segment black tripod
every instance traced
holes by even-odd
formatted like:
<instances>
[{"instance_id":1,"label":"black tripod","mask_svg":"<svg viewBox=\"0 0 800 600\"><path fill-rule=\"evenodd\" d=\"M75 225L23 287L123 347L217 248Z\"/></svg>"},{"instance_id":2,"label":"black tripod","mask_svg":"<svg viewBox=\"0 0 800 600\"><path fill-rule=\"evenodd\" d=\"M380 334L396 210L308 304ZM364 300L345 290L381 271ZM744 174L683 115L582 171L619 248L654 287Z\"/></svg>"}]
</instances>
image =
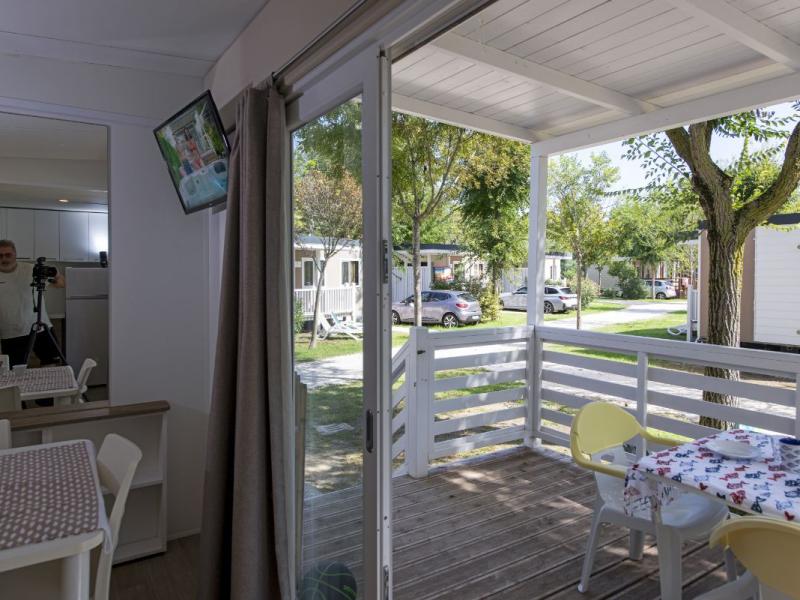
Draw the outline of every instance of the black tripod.
<instances>
[{"instance_id":1,"label":"black tripod","mask_svg":"<svg viewBox=\"0 0 800 600\"><path fill-rule=\"evenodd\" d=\"M28 338L27 348L24 357L23 364L27 365L35 344L37 336L40 332L45 332L49 337L57 351L62 364L67 366L67 361L64 354L61 349L50 328L45 325L42 321L43 300L43 296L47 283L47 279L35 277L31 287L35 288L37 295L37 300L33 310L37 316L36 322L32 326Z\"/></svg>"}]
</instances>

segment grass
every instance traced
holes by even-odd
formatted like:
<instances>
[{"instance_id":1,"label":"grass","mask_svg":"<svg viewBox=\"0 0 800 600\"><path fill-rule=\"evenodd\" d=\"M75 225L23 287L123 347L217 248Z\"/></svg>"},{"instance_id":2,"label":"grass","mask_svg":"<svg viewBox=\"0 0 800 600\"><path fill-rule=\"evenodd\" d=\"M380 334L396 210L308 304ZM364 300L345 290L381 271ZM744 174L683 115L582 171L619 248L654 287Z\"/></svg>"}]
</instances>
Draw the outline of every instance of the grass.
<instances>
[{"instance_id":1,"label":"grass","mask_svg":"<svg viewBox=\"0 0 800 600\"><path fill-rule=\"evenodd\" d=\"M304 363L351 354L356 354L362 352L362 341L340 336L318 341L316 348L309 348L310 334L305 332L295 335L294 357L296 363ZM523 326L527 324L527 314L523 311L500 311L500 316L497 320L489 322L483 322L470 327L481 328L490 328L516 326ZM588 308L583 311L583 315L602 312L620 310L625 308L624 304L617 302L605 300L597 300ZM406 326L393 327L392 336L392 347L399 347L408 339L410 327ZM545 315L545 321L557 320L574 317L574 312ZM429 326L434 330L446 330L440 326Z\"/></svg>"},{"instance_id":2,"label":"grass","mask_svg":"<svg viewBox=\"0 0 800 600\"><path fill-rule=\"evenodd\" d=\"M591 330L594 332L622 334L653 338L680 340L684 338L670 335L666 329L676 327L686 322L686 310L682 310L669 313L663 317L610 325ZM569 345L551 344L546 344L546 349L598 358L602 358L624 362L635 363L637 359L634 355L600 350L583 348Z\"/></svg>"}]
</instances>

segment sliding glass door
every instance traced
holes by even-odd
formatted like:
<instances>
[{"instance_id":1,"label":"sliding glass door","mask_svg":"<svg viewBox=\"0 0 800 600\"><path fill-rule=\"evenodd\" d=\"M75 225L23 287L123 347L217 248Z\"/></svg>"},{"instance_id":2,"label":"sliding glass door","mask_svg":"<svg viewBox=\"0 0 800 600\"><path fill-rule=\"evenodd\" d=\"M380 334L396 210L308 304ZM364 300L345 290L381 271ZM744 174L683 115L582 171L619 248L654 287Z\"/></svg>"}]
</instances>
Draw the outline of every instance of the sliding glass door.
<instances>
[{"instance_id":1,"label":"sliding glass door","mask_svg":"<svg viewBox=\"0 0 800 600\"><path fill-rule=\"evenodd\" d=\"M301 597L330 597L335 590L343 598L383 599L388 580L390 540L387 529L390 506L388 462L388 376L391 357L389 345L388 274L390 255L387 173L388 142L386 76L381 77L386 62L374 48L355 58L305 89L291 107L292 195L294 233L294 369L305 388L303 510Z\"/></svg>"}]
</instances>

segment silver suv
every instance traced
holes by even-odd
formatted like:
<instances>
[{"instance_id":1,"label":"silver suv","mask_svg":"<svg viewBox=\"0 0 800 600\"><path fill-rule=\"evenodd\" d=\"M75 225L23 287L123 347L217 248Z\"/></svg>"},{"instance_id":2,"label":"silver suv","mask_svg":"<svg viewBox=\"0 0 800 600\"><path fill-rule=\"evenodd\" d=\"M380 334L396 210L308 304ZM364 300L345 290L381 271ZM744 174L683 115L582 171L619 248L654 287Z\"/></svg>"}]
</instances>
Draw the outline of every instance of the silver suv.
<instances>
[{"instance_id":1,"label":"silver suv","mask_svg":"<svg viewBox=\"0 0 800 600\"><path fill-rule=\"evenodd\" d=\"M648 295L652 297L654 289L655 293L655 298L660 299L677 298L677 292L671 281L659 280L651 281L653 280L645 279L644 284L649 293Z\"/></svg>"},{"instance_id":2,"label":"silver suv","mask_svg":"<svg viewBox=\"0 0 800 600\"><path fill-rule=\"evenodd\" d=\"M422 322L430 324L440 324L447 328L457 327L463 324L476 324L481 321L482 312L479 302L469 293L465 291L436 290L421 292L422 306ZM404 322L414 322L414 299L412 295L404 300L392 304L392 324L397 325Z\"/></svg>"}]
</instances>

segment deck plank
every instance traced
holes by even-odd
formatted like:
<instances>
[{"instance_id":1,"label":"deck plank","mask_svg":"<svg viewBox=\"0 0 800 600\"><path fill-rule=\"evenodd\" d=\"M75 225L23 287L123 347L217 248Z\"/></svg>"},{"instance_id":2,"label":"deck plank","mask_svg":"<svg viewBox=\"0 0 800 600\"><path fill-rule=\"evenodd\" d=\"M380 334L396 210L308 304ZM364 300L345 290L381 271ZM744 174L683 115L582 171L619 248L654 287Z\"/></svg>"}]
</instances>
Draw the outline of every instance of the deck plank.
<instances>
[{"instance_id":1,"label":"deck plank","mask_svg":"<svg viewBox=\"0 0 800 600\"><path fill-rule=\"evenodd\" d=\"M399 600L468 600L488 598L495 600L656 600L659 596L657 550L649 537L642 562L628 559L628 534L622 527L602 526L590 590L583 594L576 592L595 498L593 476L552 453L520 449L434 472L423 480L402 476L393 481L394 520L393 525L394 599ZM363 570L361 543L361 489L355 488L308 499L305 504L306 565L321 559L345 562L360 582ZM112 576L112 598L145 600L179 600L195 596L199 536L170 542L169 551L164 555L115 567ZM692 598L725 582L721 554L696 541L684 547L684 598Z\"/></svg>"}]
</instances>

